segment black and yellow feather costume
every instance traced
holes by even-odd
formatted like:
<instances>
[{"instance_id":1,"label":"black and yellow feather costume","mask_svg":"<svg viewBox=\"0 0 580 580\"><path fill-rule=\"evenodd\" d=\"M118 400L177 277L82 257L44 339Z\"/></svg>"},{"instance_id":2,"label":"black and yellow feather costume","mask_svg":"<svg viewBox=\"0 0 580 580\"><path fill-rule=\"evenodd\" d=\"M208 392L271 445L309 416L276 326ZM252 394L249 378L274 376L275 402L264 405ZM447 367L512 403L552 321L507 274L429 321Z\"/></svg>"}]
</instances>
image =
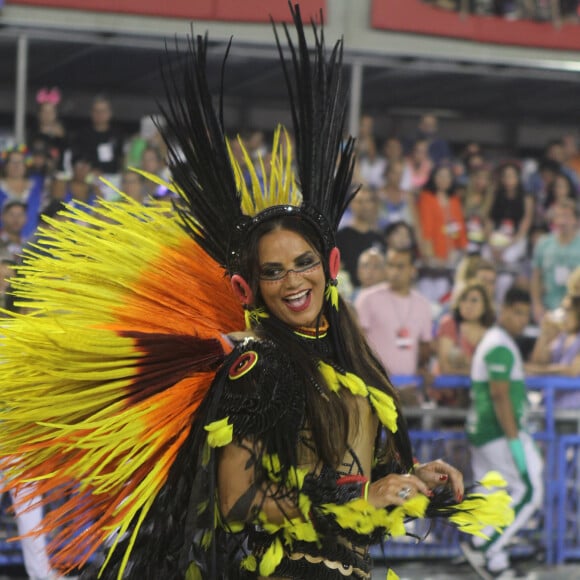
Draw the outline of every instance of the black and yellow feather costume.
<instances>
[{"instance_id":1,"label":"black and yellow feather costume","mask_svg":"<svg viewBox=\"0 0 580 580\"><path fill-rule=\"evenodd\" d=\"M327 54L321 29L313 25L314 50L310 52L299 9L292 8L298 43L285 28L290 54L288 60L277 37L290 95L296 146L296 180L293 175L290 142L283 131L277 131L267 179L260 179L248 163L249 185L242 169L231 157L222 122L214 109L205 71L206 39L191 39L187 63L166 69L168 94L166 138L171 151L172 188L181 198L174 209L162 204L144 208L127 199L120 203L103 202L89 214L71 207L62 220L51 220L34 249L26 255L14 285L15 296L26 312L9 316L3 325L0 367L0 456L4 490L34 481L46 504L59 499L59 506L47 514L42 531L51 533L55 564L66 571L83 564L103 545L109 546L100 578L159 580L272 576L325 579L370 577L369 543L404 533L405 518L441 514L473 534L490 522L500 527L509 522L508 495L468 497L458 506L444 492L431 501L422 495L393 510L375 510L365 498L363 478L340 477L335 466L325 465L314 473L299 467L296 450L308 421L313 391L320 405L344 394L366 400L381 424L376 437L392 441L393 456L377 458L377 474L409 471L413 455L396 399L355 373L345 351L338 313L346 307L338 295L328 264L334 245L334 233L350 197L355 142L343 139L346 99L341 73L342 43ZM319 232L329 290L323 313L330 327L312 337L301 336L258 309L244 311L229 283L229 275L244 273L239 250L263 221L286 215L297 216ZM258 503L250 502L238 520L224 518L217 495L217 474L220 451L231 442L250 446L248 466L263 497L294 506L298 514L277 524L268 520ZM255 329L251 337L231 342L227 334L244 329L244 320ZM89 579L96 573L89 567L84 574Z\"/></svg>"}]
</instances>

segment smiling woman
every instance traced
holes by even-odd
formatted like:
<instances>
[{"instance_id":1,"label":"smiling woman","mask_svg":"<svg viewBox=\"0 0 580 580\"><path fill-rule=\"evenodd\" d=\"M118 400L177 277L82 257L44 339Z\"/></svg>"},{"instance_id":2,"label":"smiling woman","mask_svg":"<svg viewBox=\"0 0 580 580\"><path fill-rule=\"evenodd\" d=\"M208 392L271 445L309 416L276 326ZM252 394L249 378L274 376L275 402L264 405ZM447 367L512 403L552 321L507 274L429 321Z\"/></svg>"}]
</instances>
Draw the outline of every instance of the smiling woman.
<instances>
[{"instance_id":1,"label":"smiling woman","mask_svg":"<svg viewBox=\"0 0 580 580\"><path fill-rule=\"evenodd\" d=\"M262 236L258 244L258 257L260 270L259 293L270 312L282 321L292 327L306 326L315 327L322 311L326 281L319 254L308 243L302 236L291 230L278 228Z\"/></svg>"},{"instance_id":2,"label":"smiling woman","mask_svg":"<svg viewBox=\"0 0 580 580\"><path fill-rule=\"evenodd\" d=\"M85 559L103 543L111 545L103 571L85 570L83 579L195 580L272 579L371 579L370 544L404 532L405 518L440 515L477 532L490 520L477 518L480 505L500 528L509 512L502 494L495 513L482 499L465 498L462 474L442 461L416 465L396 392L336 288L340 257L335 241L338 225L350 199L355 141L342 137L347 101L341 70L342 43L327 56L321 31L315 26L314 51L310 52L298 7L291 11L298 40L295 46L287 29L290 59L279 46L292 106L297 155L295 179L289 137L281 128L275 133L270 162L260 161L260 178L244 149L245 168L233 157L206 78L207 38L189 39L188 59L169 64L166 138L174 183L165 185L178 194L177 215L160 206L143 207L128 197L123 204L102 203L86 218L95 228L57 223L45 242L57 257L31 257L18 290L43 316L17 317L6 326L0 382L0 418L8 436L0 438L0 457L18 457L6 466L6 488L35 480L49 499L70 490L71 497L48 518L43 529L58 530L59 561L70 568L70 557ZM25 356L40 351L41 372ZM66 401L56 412L53 400Z\"/></svg>"}]
</instances>

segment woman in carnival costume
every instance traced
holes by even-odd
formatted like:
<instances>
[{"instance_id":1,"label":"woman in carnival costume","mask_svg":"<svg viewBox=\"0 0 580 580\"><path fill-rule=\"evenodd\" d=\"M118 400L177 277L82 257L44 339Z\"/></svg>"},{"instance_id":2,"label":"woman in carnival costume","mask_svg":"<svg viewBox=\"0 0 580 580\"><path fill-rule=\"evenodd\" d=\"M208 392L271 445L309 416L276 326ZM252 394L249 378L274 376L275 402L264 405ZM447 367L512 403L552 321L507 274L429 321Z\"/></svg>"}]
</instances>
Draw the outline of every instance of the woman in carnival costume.
<instances>
[{"instance_id":1,"label":"woman in carnival costume","mask_svg":"<svg viewBox=\"0 0 580 580\"><path fill-rule=\"evenodd\" d=\"M415 466L407 432L394 389L335 288L340 258L334 242L334 233L351 196L354 142L341 140L347 100L341 78L342 43L327 54L321 29L313 25L314 51L309 51L298 6L291 9L298 42L284 29L290 53L288 61L276 35L291 102L296 149L296 180L288 136L281 128L275 134L271 165L256 173L246 152L250 181L231 154L220 115L215 112L206 77L207 38L191 39L187 63L167 69L168 102L164 135L170 148L173 189L182 199L171 214L166 207L103 202L90 214L81 214L91 228L74 223L82 209L69 208L67 221L55 220L39 241L42 251L27 255L14 289L30 314L13 316L4 327L0 421L5 432L0 445L6 488L25 489L26 482L35 481L46 502L61 501L45 518L42 530L53 534L54 563L65 571L84 564L101 545L109 548L99 578L165 579L302 578L371 578L370 544L405 533L404 520L416 517L444 516L466 531L479 534L488 523L500 528L510 520L509 497L502 490L486 496L464 493L461 473L441 461ZM484 484L501 484L501 478L489 477ZM89 565L82 577L97 577Z\"/></svg>"}]
</instances>

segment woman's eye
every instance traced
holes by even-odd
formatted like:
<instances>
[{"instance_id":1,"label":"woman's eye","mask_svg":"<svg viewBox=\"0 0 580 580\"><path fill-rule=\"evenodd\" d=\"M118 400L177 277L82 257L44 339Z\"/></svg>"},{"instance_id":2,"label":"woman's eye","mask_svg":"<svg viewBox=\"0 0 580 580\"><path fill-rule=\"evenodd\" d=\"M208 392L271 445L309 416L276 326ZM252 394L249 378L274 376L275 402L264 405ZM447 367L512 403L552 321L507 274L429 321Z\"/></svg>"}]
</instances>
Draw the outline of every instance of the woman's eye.
<instances>
[{"instance_id":1,"label":"woman's eye","mask_svg":"<svg viewBox=\"0 0 580 580\"><path fill-rule=\"evenodd\" d=\"M312 258L305 258L300 260L299 260L296 265L297 267L302 268L310 266L314 264L314 259Z\"/></svg>"},{"instance_id":2,"label":"woman's eye","mask_svg":"<svg viewBox=\"0 0 580 580\"><path fill-rule=\"evenodd\" d=\"M274 278L280 275L280 274L282 270L278 268L265 268L267 269L263 269L261 273L262 277L269 278Z\"/></svg>"}]
</instances>

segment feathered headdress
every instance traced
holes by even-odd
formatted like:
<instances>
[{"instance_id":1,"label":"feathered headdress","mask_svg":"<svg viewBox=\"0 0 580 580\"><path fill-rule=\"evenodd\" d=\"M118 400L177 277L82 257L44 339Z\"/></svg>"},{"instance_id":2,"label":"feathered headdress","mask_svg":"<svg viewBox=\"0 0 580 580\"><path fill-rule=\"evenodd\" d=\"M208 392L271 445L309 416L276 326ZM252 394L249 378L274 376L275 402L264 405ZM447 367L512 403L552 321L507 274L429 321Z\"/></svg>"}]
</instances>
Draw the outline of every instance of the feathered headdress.
<instances>
[{"instance_id":1,"label":"feathered headdress","mask_svg":"<svg viewBox=\"0 0 580 580\"><path fill-rule=\"evenodd\" d=\"M353 162L353 140L342 141L345 101L341 75L342 43L338 42L327 59L323 37L314 24L315 52L310 55L298 7L291 9L299 40L294 46L287 27L283 28L291 50L288 61L277 36L287 82L292 86L291 101L297 147L296 178L293 173L290 140L283 129L276 132L270 167L261 167L261 180L246 156L250 178L249 184L231 153L220 114L214 110L206 75L207 38L191 38L185 66L166 68L165 77L169 95L164 133L171 146L172 189L183 199L176 206L179 220L163 206L144 208L126 199L120 204L102 202L97 208L67 209L66 220L52 220L37 244L27 252L14 286L19 303L32 313L11 315L3 325L0 398L2 488L22 488L25 500L43 494L46 502L64 496L68 499L48 514L41 531L53 533L58 565L67 569L84 562L107 539L129 534L128 547L118 568L120 578L139 530L164 487L177 457L181 458L196 412L230 346L222 336L243 327L243 311L223 272L240 275L239 247L258 224L277 215L300 215L320 232L325 259L332 259L335 231L348 199Z\"/></svg>"},{"instance_id":2,"label":"feathered headdress","mask_svg":"<svg viewBox=\"0 0 580 580\"><path fill-rule=\"evenodd\" d=\"M276 133L270 169L262 165L262 175L271 175L270 179L259 179L253 170L249 156L241 144L251 177L251 187L246 186L242 168L230 153L223 122L221 101L218 114L214 108L206 74L207 36L190 40L186 64L177 71L170 64L165 74L169 102L164 113L168 122L163 132L169 147L172 175L184 202L181 214L191 234L205 250L232 275L247 277L240 263L240 251L253 229L266 220L287 215L297 215L311 224L320 235L328 272L332 280L336 279L339 263L338 251L335 246L335 232L351 197L351 181L354 163L354 139L342 140L347 105L346 90L342 77L342 41L338 41L327 55L323 32L313 22L314 48L310 53L299 7L289 4L298 40L294 43L288 27L283 25L290 55L287 57L275 27L275 35L289 94L296 148L297 192L291 172L291 153L288 137L280 148L280 131Z\"/></svg>"}]
</instances>

